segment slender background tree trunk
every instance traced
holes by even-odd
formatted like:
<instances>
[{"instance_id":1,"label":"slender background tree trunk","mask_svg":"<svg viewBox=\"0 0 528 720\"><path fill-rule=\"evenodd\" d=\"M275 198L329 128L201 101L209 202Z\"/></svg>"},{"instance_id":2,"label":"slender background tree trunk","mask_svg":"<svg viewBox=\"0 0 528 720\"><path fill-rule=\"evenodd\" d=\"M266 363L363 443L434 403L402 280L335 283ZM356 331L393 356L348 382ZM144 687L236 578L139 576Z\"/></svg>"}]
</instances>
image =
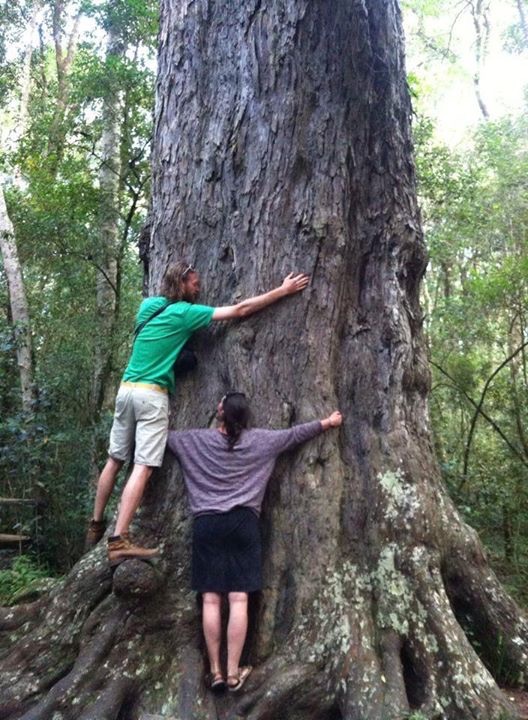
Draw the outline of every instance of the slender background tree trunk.
<instances>
[{"instance_id":1,"label":"slender background tree trunk","mask_svg":"<svg viewBox=\"0 0 528 720\"><path fill-rule=\"evenodd\" d=\"M180 383L173 405L173 424L180 428L212 423L217 401L226 389L239 388L251 396L256 425L283 427L341 408L346 420L339 434L328 433L280 460L263 511L265 557L264 590L254 601L246 655L257 667L240 696L216 700L203 685L204 658L197 608L188 587L189 567L188 514L179 472L171 458L150 486L147 502L135 528L140 538L163 541L163 560L157 570L138 562L124 562L111 579L101 546L80 562L53 596L53 605L45 602L3 613L3 627L15 646L0 663L0 717L43 719L133 718L291 720L400 720L416 709L428 718L497 720L512 711L495 680L524 684L528 667L527 622L492 574L475 533L462 522L441 484L432 449L427 413L428 373L417 293L426 262L416 203L400 15L394 1L253 0L245 3L162 0L154 151L150 290L157 293L167 263L183 255L202 271L204 299L216 305L267 289L293 269L311 274L310 289L241 323L226 324L201 335L198 373Z\"/></svg>"},{"instance_id":2,"label":"slender background tree trunk","mask_svg":"<svg viewBox=\"0 0 528 720\"><path fill-rule=\"evenodd\" d=\"M65 118L68 108L68 103L70 91L70 75L77 46L81 13L77 12L71 23L71 29L67 33L66 28L68 21L67 14L71 4L66 0L53 0L52 7L52 28L55 47L55 55L57 79L57 86L56 103L50 128L47 152L51 159L52 171L57 172L63 153L63 148L66 137L66 127Z\"/></svg>"},{"instance_id":3,"label":"slender background tree trunk","mask_svg":"<svg viewBox=\"0 0 528 720\"><path fill-rule=\"evenodd\" d=\"M12 224L6 206L3 188L0 185L0 250L8 286L12 325L15 338L17 359L21 388L21 402L24 413L29 417L33 415L35 409L36 395L33 372L31 335L29 313L21 267Z\"/></svg>"},{"instance_id":4,"label":"slender background tree trunk","mask_svg":"<svg viewBox=\"0 0 528 720\"><path fill-rule=\"evenodd\" d=\"M528 27L526 7L525 0L516 0L517 8L518 9L520 26L522 30L524 43L528 48Z\"/></svg>"},{"instance_id":5,"label":"slender background tree trunk","mask_svg":"<svg viewBox=\"0 0 528 720\"><path fill-rule=\"evenodd\" d=\"M27 45L23 56L21 65L22 67L20 79L20 94L19 111L16 131L18 140L23 137L27 129L28 119L29 103L31 84L31 63L33 55L35 35L38 21L41 10L41 2L35 2L32 8L28 29L26 36Z\"/></svg>"},{"instance_id":6,"label":"slender background tree trunk","mask_svg":"<svg viewBox=\"0 0 528 720\"><path fill-rule=\"evenodd\" d=\"M99 215L100 219L100 250L97 268L97 284L96 288L97 312L94 369L92 388L92 416L97 419L103 405L111 372L114 346L113 337L119 298L119 217L119 194L121 170L121 118L122 106L118 83L114 77L115 71L114 63L119 62L124 50L119 30L113 22L109 29L106 60L111 74L108 88L104 99L102 118L103 131L101 143L101 163L99 175L101 194Z\"/></svg>"},{"instance_id":7,"label":"slender background tree trunk","mask_svg":"<svg viewBox=\"0 0 528 720\"><path fill-rule=\"evenodd\" d=\"M489 37L489 18L490 4L489 0L469 0L468 5L470 9L474 27L475 35L474 51L475 53L475 70L473 76L473 81L476 99L482 116L485 120L489 118L489 111L483 96L482 87L482 72L487 53L487 49Z\"/></svg>"}]
</instances>

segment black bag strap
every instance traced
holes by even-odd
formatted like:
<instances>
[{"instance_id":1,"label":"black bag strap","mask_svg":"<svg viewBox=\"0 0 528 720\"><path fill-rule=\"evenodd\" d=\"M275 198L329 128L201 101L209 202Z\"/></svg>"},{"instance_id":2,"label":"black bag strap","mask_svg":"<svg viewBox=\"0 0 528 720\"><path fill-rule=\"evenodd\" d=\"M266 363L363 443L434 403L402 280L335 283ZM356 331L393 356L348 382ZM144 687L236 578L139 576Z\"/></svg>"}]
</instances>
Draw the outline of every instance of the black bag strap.
<instances>
[{"instance_id":1,"label":"black bag strap","mask_svg":"<svg viewBox=\"0 0 528 720\"><path fill-rule=\"evenodd\" d=\"M134 331L134 342L137 337L146 324L159 315L172 303L168 303L168 304L158 309L150 316L136 327Z\"/></svg>"}]
</instances>

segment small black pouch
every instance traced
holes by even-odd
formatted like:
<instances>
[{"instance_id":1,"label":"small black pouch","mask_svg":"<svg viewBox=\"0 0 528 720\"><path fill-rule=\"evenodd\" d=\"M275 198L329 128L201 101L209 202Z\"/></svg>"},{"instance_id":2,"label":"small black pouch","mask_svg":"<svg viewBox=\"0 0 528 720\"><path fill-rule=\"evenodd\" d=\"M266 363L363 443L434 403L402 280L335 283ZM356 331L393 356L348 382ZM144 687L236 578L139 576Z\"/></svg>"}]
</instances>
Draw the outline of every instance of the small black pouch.
<instances>
[{"instance_id":1,"label":"small black pouch","mask_svg":"<svg viewBox=\"0 0 528 720\"><path fill-rule=\"evenodd\" d=\"M180 377L194 370L197 366L198 362L197 357L193 349L186 343L180 352L173 366L175 376Z\"/></svg>"}]
</instances>

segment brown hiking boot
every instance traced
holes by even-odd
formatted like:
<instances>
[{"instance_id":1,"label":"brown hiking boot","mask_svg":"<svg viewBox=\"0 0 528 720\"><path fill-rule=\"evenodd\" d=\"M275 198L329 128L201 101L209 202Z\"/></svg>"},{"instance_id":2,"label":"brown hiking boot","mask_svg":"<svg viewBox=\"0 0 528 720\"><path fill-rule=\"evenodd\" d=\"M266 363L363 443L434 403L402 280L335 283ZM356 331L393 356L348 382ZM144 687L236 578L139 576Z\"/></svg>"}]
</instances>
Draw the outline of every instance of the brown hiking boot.
<instances>
[{"instance_id":1,"label":"brown hiking boot","mask_svg":"<svg viewBox=\"0 0 528 720\"><path fill-rule=\"evenodd\" d=\"M113 536L108 539L108 560L111 567L116 566L125 560L133 558L143 560L147 560L159 555L159 548L148 549L135 545L131 542L128 532L121 535Z\"/></svg>"},{"instance_id":2,"label":"brown hiking boot","mask_svg":"<svg viewBox=\"0 0 528 720\"><path fill-rule=\"evenodd\" d=\"M90 522L86 535L85 540L85 553L91 549L100 541L104 534L107 525L105 520L97 521L93 519Z\"/></svg>"}]
</instances>

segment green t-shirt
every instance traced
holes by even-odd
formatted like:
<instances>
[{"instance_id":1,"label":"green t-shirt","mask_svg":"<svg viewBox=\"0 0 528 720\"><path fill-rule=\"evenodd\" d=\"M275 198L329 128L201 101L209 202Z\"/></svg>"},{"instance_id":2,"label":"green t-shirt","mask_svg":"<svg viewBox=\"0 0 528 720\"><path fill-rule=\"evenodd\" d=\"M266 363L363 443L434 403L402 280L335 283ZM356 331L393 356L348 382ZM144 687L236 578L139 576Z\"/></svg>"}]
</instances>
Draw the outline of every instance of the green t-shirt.
<instances>
[{"instance_id":1,"label":"green t-shirt","mask_svg":"<svg viewBox=\"0 0 528 720\"><path fill-rule=\"evenodd\" d=\"M151 383L168 388L169 392L173 392L175 387L173 366L183 346L195 331L211 323L214 307L194 304L183 301L169 303L166 298L157 296L148 298L141 303L136 319L136 327L148 318L161 307L166 306L166 309L147 323L136 337L129 362L123 377L124 381Z\"/></svg>"}]
</instances>

